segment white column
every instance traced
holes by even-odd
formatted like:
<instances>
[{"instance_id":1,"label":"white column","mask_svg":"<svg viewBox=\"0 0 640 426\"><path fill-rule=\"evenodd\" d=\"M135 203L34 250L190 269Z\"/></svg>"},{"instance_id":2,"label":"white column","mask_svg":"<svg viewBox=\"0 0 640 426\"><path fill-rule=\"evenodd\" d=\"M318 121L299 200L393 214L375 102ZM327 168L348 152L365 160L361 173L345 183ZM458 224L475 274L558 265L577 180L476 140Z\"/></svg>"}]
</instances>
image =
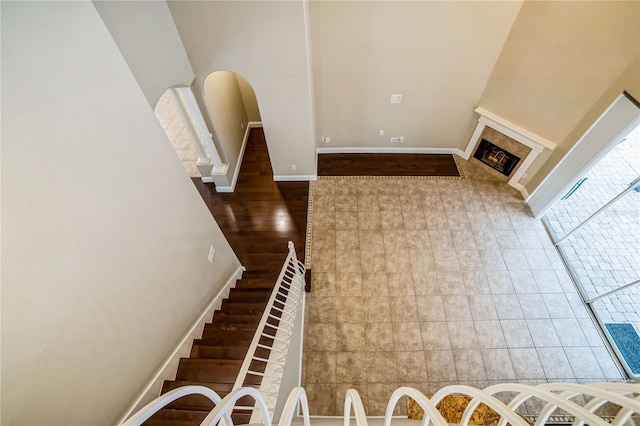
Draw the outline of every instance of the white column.
<instances>
[{"instance_id":1,"label":"white column","mask_svg":"<svg viewBox=\"0 0 640 426\"><path fill-rule=\"evenodd\" d=\"M183 87L179 89L185 104L186 109L190 114L194 128L198 135L200 141L202 141L213 164L212 174L226 174L228 168L228 164L223 162L214 143L210 132L206 125L200 109L197 103L190 87Z\"/></svg>"},{"instance_id":2,"label":"white column","mask_svg":"<svg viewBox=\"0 0 640 426\"><path fill-rule=\"evenodd\" d=\"M185 128L193 146L197 153L198 157L198 165L206 165L211 163L210 159L205 149L201 144L196 132L189 117L189 113L186 109L181 97L176 88L171 88L169 91L176 110Z\"/></svg>"},{"instance_id":3,"label":"white column","mask_svg":"<svg viewBox=\"0 0 640 426\"><path fill-rule=\"evenodd\" d=\"M466 149L463 156L464 160L469 160L473 150L485 127L485 123L480 119L470 139Z\"/></svg>"}]
</instances>

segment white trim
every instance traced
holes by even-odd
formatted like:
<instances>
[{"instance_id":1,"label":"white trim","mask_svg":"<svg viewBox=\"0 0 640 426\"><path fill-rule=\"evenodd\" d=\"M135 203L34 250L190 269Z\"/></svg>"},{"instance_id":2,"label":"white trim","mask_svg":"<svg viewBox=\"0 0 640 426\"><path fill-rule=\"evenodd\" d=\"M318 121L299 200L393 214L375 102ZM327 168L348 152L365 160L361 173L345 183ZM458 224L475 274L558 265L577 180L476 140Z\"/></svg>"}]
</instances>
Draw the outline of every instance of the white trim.
<instances>
[{"instance_id":1,"label":"white trim","mask_svg":"<svg viewBox=\"0 0 640 426\"><path fill-rule=\"evenodd\" d=\"M584 175L614 147L623 138L631 131L640 124L640 109L624 95L620 95L605 111L576 143L533 192L529 198L528 203L534 215L538 218L542 217L561 196L567 192L576 181Z\"/></svg>"},{"instance_id":2,"label":"white trim","mask_svg":"<svg viewBox=\"0 0 640 426\"><path fill-rule=\"evenodd\" d=\"M276 181L316 181L317 179L317 175L273 175L273 180Z\"/></svg>"},{"instance_id":3,"label":"white trim","mask_svg":"<svg viewBox=\"0 0 640 426\"><path fill-rule=\"evenodd\" d=\"M481 107L479 107L473 110L481 116L480 121L498 131L524 144L534 150L540 152L544 149L554 150L556 148L556 144L549 140L530 131Z\"/></svg>"},{"instance_id":4,"label":"white trim","mask_svg":"<svg viewBox=\"0 0 640 426\"><path fill-rule=\"evenodd\" d=\"M334 148L316 148L316 154L322 154L343 153L347 154L354 153L388 153L411 154L455 154L463 157L464 153L459 148L438 148L418 147L414 148L410 147L336 147Z\"/></svg>"},{"instance_id":5,"label":"white trim","mask_svg":"<svg viewBox=\"0 0 640 426\"><path fill-rule=\"evenodd\" d=\"M203 183L214 183L214 181L213 177L209 176L201 176L201 179Z\"/></svg>"},{"instance_id":6,"label":"white trim","mask_svg":"<svg viewBox=\"0 0 640 426\"><path fill-rule=\"evenodd\" d=\"M116 424L121 424L136 412L159 395L164 380L174 380L178 365L181 357L188 357L189 355L193 340L201 337L205 324L211 321L214 311L220 308L224 299L228 297L230 290L236 286L236 281L241 279L242 275L245 270L244 266L239 266L232 274L223 286L212 298L192 325L186 332L181 340L158 369L138 396Z\"/></svg>"},{"instance_id":7,"label":"white trim","mask_svg":"<svg viewBox=\"0 0 640 426\"><path fill-rule=\"evenodd\" d=\"M262 122L248 122L246 127L244 136L234 174L231 181L230 186L216 186L216 191L219 193L229 193L234 192L237 182L244 155L250 132L251 128L258 128L262 127Z\"/></svg>"}]
</instances>

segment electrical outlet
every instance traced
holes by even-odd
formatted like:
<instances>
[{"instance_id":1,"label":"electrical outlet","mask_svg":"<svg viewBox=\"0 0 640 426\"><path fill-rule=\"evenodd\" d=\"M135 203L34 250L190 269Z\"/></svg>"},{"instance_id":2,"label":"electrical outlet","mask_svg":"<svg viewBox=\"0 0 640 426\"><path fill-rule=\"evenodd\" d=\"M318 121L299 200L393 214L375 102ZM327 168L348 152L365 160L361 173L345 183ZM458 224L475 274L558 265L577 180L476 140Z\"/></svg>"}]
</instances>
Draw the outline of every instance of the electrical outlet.
<instances>
[{"instance_id":1,"label":"electrical outlet","mask_svg":"<svg viewBox=\"0 0 640 426\"><path fill-rule=\"evenodd\" d=\"M215 253L215 248L211 244L208 256L208 260L211 264L213 261L213 260Z\"/></svg>"},{"instance_id":2,"label":"electrical outlet","mask_svg":"<svg viewBox=\"0 0 640 426\"><path fill-rule=\"evenodd\" d=\"M398 142L401 143L405 142L404 141L404 137L402 136L401 136L398 138Z\"/></svg>"},{"instance_id":3,"label":"electrical outlet","mask_svg":"<svg viewBox=\"0 0 640 426\"><path fill-rule=\"evenodd\" d=\"M330 144L330 137L325 137L325 141L324 142L328 144L329 142Z\"/></svg>"},{"instance_id":4,"label":"electrical outlet","mask_svg":"<svg viewBox=\"0 0 640 426\"><path fill-rule=\"evenodd\" d=\"M396 143L398 142L398 138L396 137L391 137L390 140L391 143Z\"/></svg>"},{"instance_id":5,"label":"electrical outlet","mask_svg":"<svg viewBox=\"0 0 640 426\"><path fill-rule=\"evenodd\" d=\"M244 130L244 123L241 123L240 125L242 130Z\"/></svg>"},{"instance_id":6,"label":"electrical outlet","mask_svg":"<svg viewBox=\"0 0 640 426\"><path fill-rule=\"evenodd\" d=\"M321 142L326 143L326 137L324 136L321 137Z\"/></svg>"},{"instance_id":7,"label":"electrical outlet","mask_svg":"<svg viewBox=\"0 0 640 426\"><path fill-rule=\"evenodd\" d=\"M379 130L379 134L380 136L384 135L384 130Z\"/></svg>"},{"instance_id":8,"label":"electrical outlet","mask_svg":"<svg viewBox=\"0 0 640 426\"><path fill-rule=\"evenodd\" d=\"M291 166L292 170L296 170L297 168L297 166L295 165L293 165Z\"/></svg>"}]
</instances>

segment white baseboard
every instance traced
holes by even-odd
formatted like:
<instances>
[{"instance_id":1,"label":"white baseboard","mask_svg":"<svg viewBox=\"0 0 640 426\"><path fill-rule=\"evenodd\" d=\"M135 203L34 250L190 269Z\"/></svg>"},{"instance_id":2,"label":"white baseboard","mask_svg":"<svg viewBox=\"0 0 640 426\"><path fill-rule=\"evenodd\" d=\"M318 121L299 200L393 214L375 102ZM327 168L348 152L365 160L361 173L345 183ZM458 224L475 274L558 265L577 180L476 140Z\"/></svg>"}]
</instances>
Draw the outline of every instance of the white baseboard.
<instances>
[{"instance_id":1,"label":"white baseboard","mask_svg":"<svg viewBox=\"0 0 640 426\"><path fill-rule=\"evenodd\" d=\"M416 147L335 147L333 148L323 147L315 149L317 154L324 154L343 153L347 154L360 153L387 153L410 154L456 154L460 156L464 155L463 151L457 148L438 148Z\"/></svg>"},{"instance_id":2,"label":"white baseboard","mask_svg":"<svg viewBox=\"0 0 640 426\"><path fill-rule=\"evenodd\" d=\"M189 356L193 340L201 337L205 324L212 321L214 311L220 308L224 299L228 297L230 290L236 286L236 281L241 279L245 268L241 265L229 278L222 288L216 293L201 313L197 319L187 331L180 342L175 348L156 372L142 391L120 419L117 424L122 424L132 415L154 399L160 395L162 385L164 380L174 380L177 370L180 358Z\"/></svg>"},{"instance_id":3,"label":"white baseboard","mask_svg":"<svg viewBox=\"0 0 640 426\"><path fill-rule=\"evenodd\" d=\"M214 181L214 179L212 177L208 176L202 176L201 179L203 183L213 183Z\"/></svg>"},{"instance_id":4,"label":"white baseboard","mask_svg":"<svg viewBox=\"0 0 640 426\"><path fill-rule=\"evenodd\" d=\"M317 175L273 175L273 180L276 181L316 181L317 179Z\"/></svg>"},{"instance_id":5,"label":"white baseboard","mask_svg":"<svg viewBox=\"0 0 640 426\"><path fill-rule=\"evenodd\" d=\"M248 122L247 127L250 128L262 128L263 126L262 122L261 121L259 122Z\"/></svg>"}]
</instances>

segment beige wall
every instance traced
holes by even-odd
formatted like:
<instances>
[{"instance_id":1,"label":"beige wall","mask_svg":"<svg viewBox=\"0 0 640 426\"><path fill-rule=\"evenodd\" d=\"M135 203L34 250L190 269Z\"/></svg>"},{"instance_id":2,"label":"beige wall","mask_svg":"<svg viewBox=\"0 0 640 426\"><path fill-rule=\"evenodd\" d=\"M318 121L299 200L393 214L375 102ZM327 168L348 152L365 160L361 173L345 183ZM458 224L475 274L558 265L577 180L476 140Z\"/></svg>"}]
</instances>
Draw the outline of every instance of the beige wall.
<instances>
[{"instance_id":1,"label":"beige wall","mask_svg":"<svg viewBox=\"0 0 640 426\"><path fill-rule=\"evenodd\" d=\"M639 74L625 73L640 51L640 2L599 1L590 2L556 1L540 2L532 1L524 3L480 101L483 107L513 122L558 144L557 153L545 153L532 166L525 184L528 191L532 192L553 167L604 110L624 89L637 91Z\"/></svg>"},{"instance_id":2,"label":"beige wall","mask_svg":"<svg viewBox=\"0 0 640 426\"><path fill-rule=\"evenodd\" d=\"M204 84L204 100L209 115L209 119L215 131L217 143L222 150L229 165L233 171L236 167L248 120L242 96L235 73L224 71L217 71L207 77Z\"/></svg>"},{"instance_id":3,"label":"beige wall","mask_svg":"<svg viewBox=\"0 0 640 426\"><path fill-rule=\"evenodd\" d=\"M315 175L315 164L310 93L306 51L302 0L290 1L170 1L168 5L196 75L196 80L193 87L197 95L202 93L205 78L212 72L220 70L234 71L245 78L254 89L258 102L273 169L276 175ZM296 172L291 169L292 163L297 166Z\"/></svg>"},{"instance_id":4,"label":"beige wall","mask_svg":"<svg viewBox=\"0 0 640 426\"><path fill-rule=\"evenodd\" d=\"M259 109L256 97L252 87L250 85L242 76L236 74L238 84L249 122L260 122L261 120Z\"/></svg>"},{"instance_id":5,"label":"beige wall","mask_svg":"<svg viewBox=\"0 0 640 426\"><path fill-rule=\"evenodd\" d=\"M240 264L183 169L128 66L91 2L2 2L2 78L2 105L2 326L2 424L105 425L114 423L175 346L207 302ZM206 260L211 243L218 249L212 265Z\"/></svg>"},{"instance_id":6,"label":"beige wall","mask_svg":"<svg viewBox=\"0 0 640 426\"><path fill-rule=\"evenodd\" d=\"M154 107L166 89L175 85L189 86L193 80L194 74L170 14L167 4L163 1L109 1L102 0L93 2L95 6L123 55L150 105Z\"/></svg>"},{"instance_id":7,"label":"beige wall","mask_svg":"<svg viewBox=\"0 0 640 426\"><path fill-rule=\"evenodd\" d=\"M390 136L405 136L404 147L464 148L476 122L474 111L508 34L521 6L521 2L440 2L436 1L404 2L387 1L377 2L344 1L330 2L312 2L311 19L318 136L331 136L331 144L322 147L398 147L389 143ZM389 105L389 96L393 93L403 94L401 105ZM379 135L380 128L385 130L384 136Z\"/></svg>"}]
</instances>

